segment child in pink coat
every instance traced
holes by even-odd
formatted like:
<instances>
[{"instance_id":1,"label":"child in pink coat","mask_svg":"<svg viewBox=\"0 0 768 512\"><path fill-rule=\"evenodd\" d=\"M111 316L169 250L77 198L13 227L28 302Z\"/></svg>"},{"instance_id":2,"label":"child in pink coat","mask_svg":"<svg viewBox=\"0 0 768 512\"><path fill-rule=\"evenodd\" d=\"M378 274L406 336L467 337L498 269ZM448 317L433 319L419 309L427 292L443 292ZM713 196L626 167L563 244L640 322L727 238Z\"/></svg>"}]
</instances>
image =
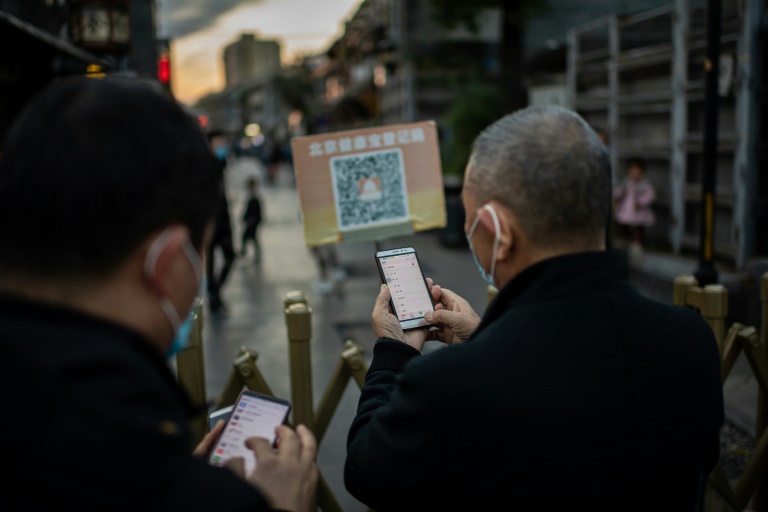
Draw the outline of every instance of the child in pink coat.
<instances>
[{"instance_id":1,"label":"child in pink coat","mask_svg":"<svg viewBox=\"0 0 768 512\"><path fill-rule=\"evenodd\" d=\"M636 251L641 250L644 241L646 228L654 224L655 217L651 206L656 196L655 189L645 176L646 170L646 162L641 159L630 159L627 164L627 178L614 189L615 217L624 235L630 242L630 251Z\"/></svg>"}]
</instances>

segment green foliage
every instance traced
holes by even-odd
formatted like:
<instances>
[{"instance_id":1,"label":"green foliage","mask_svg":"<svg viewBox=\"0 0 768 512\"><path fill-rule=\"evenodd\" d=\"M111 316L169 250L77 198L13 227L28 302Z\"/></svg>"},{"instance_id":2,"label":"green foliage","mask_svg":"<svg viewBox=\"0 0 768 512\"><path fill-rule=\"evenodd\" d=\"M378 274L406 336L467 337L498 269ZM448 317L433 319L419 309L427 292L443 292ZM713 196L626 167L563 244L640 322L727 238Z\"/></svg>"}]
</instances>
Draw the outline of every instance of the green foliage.
<instances>
[{"instance_id":1,"label":"green foliage","mask_svg":"<svg viewBox=\"0 0 768 512\"><path fill-rule=\"evenodd\" d=\"M495 87L487 84L472 84L457 95L443 121L444 135L441 154L444 172L447 175L462 176L471 153L472 144L481 131L498 119L503 116L503 104Z\"/></svg>"}]
</instances>

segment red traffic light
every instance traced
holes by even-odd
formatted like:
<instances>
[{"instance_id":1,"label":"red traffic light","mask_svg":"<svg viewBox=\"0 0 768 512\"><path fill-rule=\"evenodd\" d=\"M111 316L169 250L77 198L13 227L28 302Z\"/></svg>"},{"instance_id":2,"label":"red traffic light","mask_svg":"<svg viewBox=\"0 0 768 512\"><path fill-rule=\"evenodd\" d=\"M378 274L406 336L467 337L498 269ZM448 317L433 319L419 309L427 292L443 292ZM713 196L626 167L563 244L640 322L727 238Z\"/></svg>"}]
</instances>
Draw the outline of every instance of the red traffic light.
<instances>
[{"instance_id":1,"label":"red traffic light","mask_svg":"<svg viewBox=\"0 0 768 512\"><path fill-rule=\"evenodd\" d=\"M169 84L171 76L170 61L170 57L168 53L163 53L160 57L158 63L158 78L161 83L165 84Z\"/></svg>"}]
</instances>

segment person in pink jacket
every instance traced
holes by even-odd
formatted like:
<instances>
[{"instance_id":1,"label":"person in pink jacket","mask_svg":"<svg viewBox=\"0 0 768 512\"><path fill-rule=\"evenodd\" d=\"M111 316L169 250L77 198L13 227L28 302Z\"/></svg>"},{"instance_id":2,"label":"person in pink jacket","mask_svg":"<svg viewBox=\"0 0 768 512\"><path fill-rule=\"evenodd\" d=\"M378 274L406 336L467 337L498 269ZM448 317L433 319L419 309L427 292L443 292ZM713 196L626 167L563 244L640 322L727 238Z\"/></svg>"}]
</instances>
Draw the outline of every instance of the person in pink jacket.
<instances>
[{"instance_id":1,"label":"person in pink jacket","mask_svg":"<svg viewBox=\"0 0 768 512\"><path fill-rule=\"evenodd\" d=\"M636 252L642 249L645 237L646 228L654 224L655 216L651 206L656 196L654 186L646 179L646 162L642 159L637 158L627 161L627 177L614 189L615 213L616 220L623 234L630 241L630 251Z\"/></svg>"}]
</instances>

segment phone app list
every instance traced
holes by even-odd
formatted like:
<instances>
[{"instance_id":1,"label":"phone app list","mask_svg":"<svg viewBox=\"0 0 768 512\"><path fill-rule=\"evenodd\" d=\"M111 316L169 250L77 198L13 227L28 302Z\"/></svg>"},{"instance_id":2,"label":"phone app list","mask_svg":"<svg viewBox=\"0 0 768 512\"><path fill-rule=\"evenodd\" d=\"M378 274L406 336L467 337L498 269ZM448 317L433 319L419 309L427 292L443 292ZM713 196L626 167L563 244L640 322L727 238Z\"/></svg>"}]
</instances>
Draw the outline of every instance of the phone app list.
<instances>
[{"instance_id":1,"label":"phone app list","mask_svg":"<svg viewBox=\"0 0 768 512\"><path fill-rule=\"evenodd\" d=\"M245 468L247 475L256 468L256 460L253 452L248 449L244 442L251 437L262 437L267 439L272 443L275 438L275 427L281 424L285 415L286 409L284 405L246 396L242 397L232 412L232 415L223 432L211 458L211 464L222 467L230 458L243 457L245 464Z\"/></svg>"},{"instance_id":2,"label":"phone app list","mask_svg":"<svg viewBox=\"0 0 768 512\"><path fill-rule=\"evenodd\" d=\"M389 287L398 320L405 320L423 317L432 307L424 279L415 254L404 254L381 259L381 264L386 281Z\"/></svg>"}]
</instances>

